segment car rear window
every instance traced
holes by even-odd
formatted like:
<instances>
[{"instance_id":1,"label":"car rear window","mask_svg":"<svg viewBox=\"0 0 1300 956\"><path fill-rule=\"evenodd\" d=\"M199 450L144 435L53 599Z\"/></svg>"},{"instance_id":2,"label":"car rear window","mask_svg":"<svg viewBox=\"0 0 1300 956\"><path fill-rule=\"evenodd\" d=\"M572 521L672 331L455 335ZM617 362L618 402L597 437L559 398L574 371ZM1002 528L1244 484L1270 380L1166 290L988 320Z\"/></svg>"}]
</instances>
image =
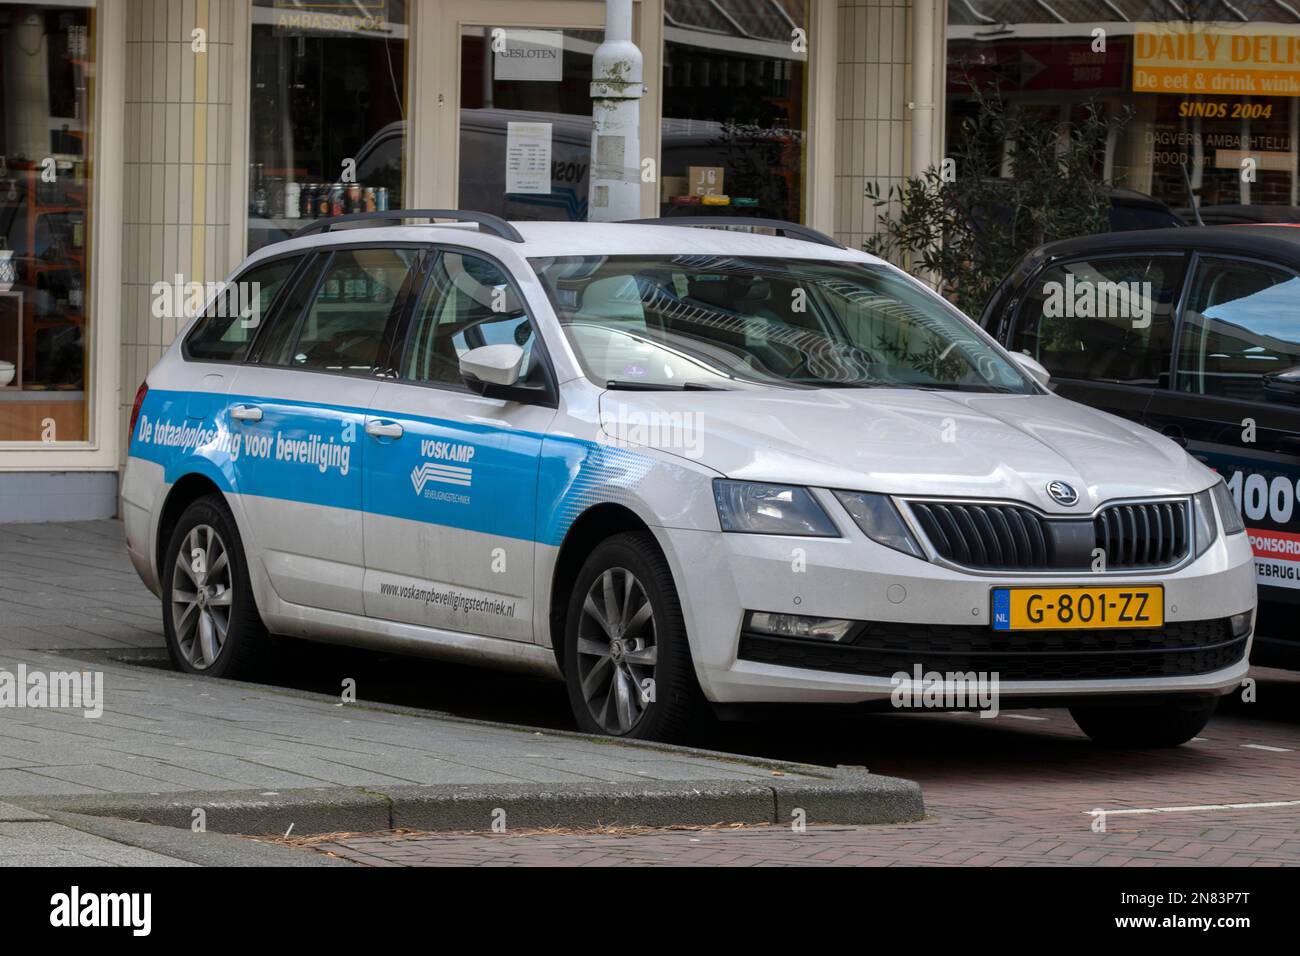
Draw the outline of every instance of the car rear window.
<instances>
[{"instance_id":1,"label":"car rear window","mask_svg":"<svg viewBox=\"0 0 1300 956\"><path fill-rule=\"evenodd\" d=\"M233 283L224 283L216 290L203 315L185 341L185 354L192 360L210 362L239 362L244 359L259 329L266 320L277 294L293 272L301 258L295 255L256 265L242 274Z\"/></svg>"}]
</instances>

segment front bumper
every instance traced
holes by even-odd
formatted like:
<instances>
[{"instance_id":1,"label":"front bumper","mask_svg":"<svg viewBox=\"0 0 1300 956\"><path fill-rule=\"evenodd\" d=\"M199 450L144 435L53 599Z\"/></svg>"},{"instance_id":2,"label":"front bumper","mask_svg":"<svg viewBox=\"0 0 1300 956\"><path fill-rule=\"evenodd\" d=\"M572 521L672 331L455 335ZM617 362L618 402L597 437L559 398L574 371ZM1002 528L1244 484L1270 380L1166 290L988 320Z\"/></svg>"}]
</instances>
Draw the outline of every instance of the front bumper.
<instances>
[{"instance_id":1,"label":"front bumper","mask_svg":"<svg viewBox=\"0 0 1300 956\"><path fill-rule=\"evenodd\" d=\"M1045 586L1158 584L1164 587L1167 639L1195 640L1200 657L1159 673L1129 678L1117 658L1108 666L1091 665L1073 674L1068 667L1025 668L1027 679L999 679L1002 698L1050 702L1130 696L1224 694L1238 686L1247 672L1250 634L1229 650L1206 629L1213 623L1256 608L1256 592L1252 554L1247 535L1221 536L1200 558L1174 571L1016 576L964 572L929 563L876 544L857 532L842 538L803 538L660 529L681 597L697 675L707 698L716 703L866 703L888 698L896 686L891 674L945 658L918 642L915 658L894 654L898 666L885 673L874 665L855 666L809 655L800 667L798 655L772 654L772 642L759 654L753 640L742 641L742 623L747 609L882 623L896 648L903 624L930 631L952 646L960 646L964 634L989 649L992 588L1033 584ZM1148 642L1145 651L1159 653L1159 643ZM1088 632L1041 632L1065 637Z\"/></svg>"}]
</instances>

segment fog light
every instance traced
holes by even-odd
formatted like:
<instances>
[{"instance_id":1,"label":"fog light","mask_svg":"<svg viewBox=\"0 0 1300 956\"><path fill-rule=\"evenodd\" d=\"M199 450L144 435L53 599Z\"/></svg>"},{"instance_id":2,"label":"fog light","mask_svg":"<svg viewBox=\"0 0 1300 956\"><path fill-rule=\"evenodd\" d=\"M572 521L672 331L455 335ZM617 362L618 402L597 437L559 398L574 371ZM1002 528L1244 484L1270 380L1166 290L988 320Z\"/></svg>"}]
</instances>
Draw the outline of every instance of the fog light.
<instances>
[{"instance_id":1,"label":"fog light","mask_svg":"<svg viewBox=\"0 0 1300 956\"><path fill-rule=\"evenodd\" d=\"M1230 617L1230 624L1231 632L1234 638L1238 638L1244 636L1249 632L1251 624L1252 612L1244 612Z\"/></svg>"},{"instance_id":2,"label":"fog light","mask_svg":"<svg viewBox=\"0 0 1300 956\"><path fill-rule=\"evenodd\" d=\"M764 612L749 612L745 629L752 632L786 638L793 638L837 642L843 641L854 633L856 621Z\"/></svg>"}]
</instances>

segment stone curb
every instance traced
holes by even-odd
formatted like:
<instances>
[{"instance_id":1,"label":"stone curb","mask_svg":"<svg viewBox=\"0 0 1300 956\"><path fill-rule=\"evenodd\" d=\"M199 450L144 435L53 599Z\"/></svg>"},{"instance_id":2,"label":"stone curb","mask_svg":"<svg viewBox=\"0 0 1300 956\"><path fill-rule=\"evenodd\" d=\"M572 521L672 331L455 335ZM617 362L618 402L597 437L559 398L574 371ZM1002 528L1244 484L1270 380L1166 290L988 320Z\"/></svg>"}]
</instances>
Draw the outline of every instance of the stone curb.
<instances>
[{"instance_id":1,"label":"stone curb","mask_svg":"<svg viewBox=\"0 0 1300 956\"><path fill-rule=\"evenodd\" d=\"M395 829L439 831L490 831L497 820L509 830L560 828L703 826L721 823L778 824L808 823L879 824L914 822L924 816L920 787L912 781L845 770L827 770L825 778L762 782L729 780L591 784L522 784L402 786L377 789L331 788L260 792L240 791L28 798L23 801L29 810L114 818L190 830L196 809L203 809L208 832L249 835L311 835L339 832L374 832Z\"/></svg>"}]
</instances>

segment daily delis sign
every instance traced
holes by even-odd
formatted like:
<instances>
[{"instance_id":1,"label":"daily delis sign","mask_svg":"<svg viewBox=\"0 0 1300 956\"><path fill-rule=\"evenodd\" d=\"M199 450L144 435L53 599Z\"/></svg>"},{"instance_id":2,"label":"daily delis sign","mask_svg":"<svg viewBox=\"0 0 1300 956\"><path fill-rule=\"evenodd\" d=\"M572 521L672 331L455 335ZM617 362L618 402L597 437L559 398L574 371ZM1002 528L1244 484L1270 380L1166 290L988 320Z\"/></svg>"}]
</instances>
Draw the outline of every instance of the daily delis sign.
<instances>
[{"instance_id":1,"label":"daily delis sign","mask_svg":"<svg viewBox=\"0 0 1300 956\"><path fill-rule=\"evenodd\" d=\"M1193 27L1135 32L1132 86L1133 92L1192 94L1300 96L1300 36L1273 32L1256 34L1203 31Z\"/></svg>"}]
</instances>

